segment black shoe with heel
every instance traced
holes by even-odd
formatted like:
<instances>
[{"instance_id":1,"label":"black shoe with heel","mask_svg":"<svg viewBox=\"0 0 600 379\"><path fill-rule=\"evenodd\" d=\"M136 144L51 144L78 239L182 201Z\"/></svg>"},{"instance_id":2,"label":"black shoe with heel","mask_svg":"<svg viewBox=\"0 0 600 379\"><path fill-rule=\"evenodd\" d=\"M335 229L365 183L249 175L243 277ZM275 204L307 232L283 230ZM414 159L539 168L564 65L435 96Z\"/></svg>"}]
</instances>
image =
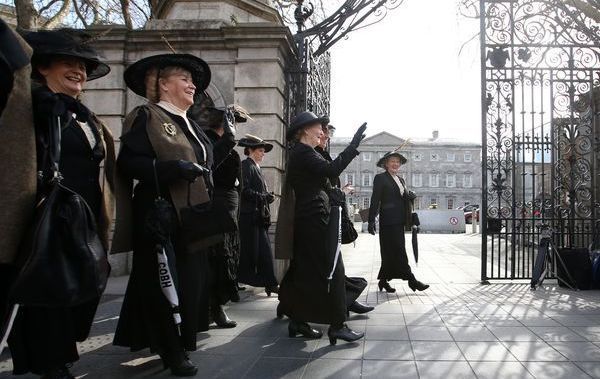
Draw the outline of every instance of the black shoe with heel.
<instances>
[{"instance_id":1,"label":"black shoe with heel","mask_svg":"<svg viewBox=\"0 0 600 379\"><path fill-rule=\"evenodd\" d=\"M198 370L197 366L194 365L189 358L188 354L184 351L177 352L160 354L165 369L170 369L172 374L172 375L181 377L194 376L197 374Z\"/></svg>"},{"instance_id":2,"label":"black shoe with heel","mask_svg":"<svg viewBox=\"0 0 600 379\"><path fill-rule=\"evenodd\" d=\"M281 308L281 303L278 303L276 310L276 315L278 319L282 319L284 316L283 310Z\"/></svg>"},{"instance_id":3,"label":"black shoe with heel","mask_svg":"<svg viewBox=\"0 0 600 379\"><path fill-rule=\"evenodd\" d=\"M313 339L318 339L322 337L322 332L318 330L311 327L308 323L302 322L298 322L290 320L288 327L289 337L291 338L296 337L299 333L306 338Z\"/></svg>"},{"instance_id":4,"label":"black shoe with heel","mask_svg":"<svg viewBox=\"0 0 600 379\"><path fill-rule=\"evenodd\" d=\"M269 286L265 287L265 291L268 297L270 297L272 293L278 294L279 290L279 288L276 284L275 286Z\"/></svg>"},{"instance_id":5,"label":"black shoe with heel","mask_svg":"<svg viewBox=\"0 0 600 379\"><path fill-rule=\"evenodd\" d=\"M415 279L408 282L409 289L410 288L414 292L418 290L419 291L423 291L429 288L430 286L419 281Z\"/></svg>"},{"instance_id":6,"label":"black shoe with heel","mask_svg":"<svg viewBox=\"0 0 600 379\"><path fill-rule=\"evenodd\" d=\"M393 293L396 292L396 289L390 286L389 282L386 280L381 279L378 284L379 289L380 293L384 288L385 290L385 291L389 293Z\"/></svg>"},{"instance_id":7,"label":"black shoe with heel","mask_svg":"<svg viewBox=\"0 0 600 379\"><path fill-rule=\"evenodd\" d=\"M341 328L335 329L330 326L328 330L328 335L331 345L336 345L338 338L347 342L353 342L358 340L364 337L364 332L357 332L351 329L344 323Z\"/></svg>"},{"instance_id":8,"label":"black shoe with heel","mask_svg":"<svg viewBox=\"0 0 600 379\"><path fill-rule=\"evenodd\" d=\"M348 308L348 311L350 311L358 314L362 314L367 313L373 310L374 308L373 306L369 306L362 304L358 301L354 301Z\"/></svg>"},{"instance_id":9,"label":"black shoe with heel","mask_svg":"<svg viewBox=\"0 0 600 379\"><path fill-rule=\"evenodd\" d=\"M225 312L222 307L219 305L212 308L212 319L218 327L223 328L233 328L237 326L237 322L230 319Z\"/></svg>"},{"instance_id":10,"label":"black shoe with heel","mask_svg":"<svg viewBox=\"0 0 600 379\"><path fill-rule=\"evenodd\" d=\"M71 373L66 365L55 369L49 370L45 372L41 379L75 379L75 378Z\"/></svg>"}]
</instances>

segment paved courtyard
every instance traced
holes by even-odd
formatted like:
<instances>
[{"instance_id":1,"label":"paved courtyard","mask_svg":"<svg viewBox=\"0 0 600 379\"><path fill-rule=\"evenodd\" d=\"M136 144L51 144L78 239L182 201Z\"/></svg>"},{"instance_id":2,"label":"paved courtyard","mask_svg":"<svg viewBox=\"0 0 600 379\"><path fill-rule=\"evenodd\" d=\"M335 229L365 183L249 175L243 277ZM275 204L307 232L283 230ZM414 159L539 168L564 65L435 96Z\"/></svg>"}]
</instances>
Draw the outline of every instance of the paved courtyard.
<instances>
[{"instance_id":1,"label":"paved courtyard","mask_svg":"<svg viewBox=\"0 0 600 379\"><path fill-rule=\"evenodd\" d=\"M393 295L377 291L377 274L379 266L378 238L362 233L355 247L346 245L343 251L347 274L351 276L365 276L370 284L360 300L377 307L367 315L352 315L348 323L352 328L366 332L366 338L356 343L339 342L331 347L327 338L314 341L287 337L287 320L275 319L276 297L268 297L257 289L245 291L241 302L228 306L227 313L240 324L234 329L213 329L198 335L198 350L190 355L200 369L198 377L204 378L466 378L600 378L600 291L573 291L560 288L550 281L544 288L531 293L527 283L499 283L480 285L479 235L420 235L420 265L411 264L418 278L432 286L426 292L414 293L400 280L391 281L398 291ZM161 360L147 352L135 353L111 345L127 278L113 278L96 316L91 338L79 346L83 357L71 370L81 378L168 378L170 373L162 370ZM10 378L10 356L5 352L0 358L0 378Z\"/></svg>"}]
</instances>

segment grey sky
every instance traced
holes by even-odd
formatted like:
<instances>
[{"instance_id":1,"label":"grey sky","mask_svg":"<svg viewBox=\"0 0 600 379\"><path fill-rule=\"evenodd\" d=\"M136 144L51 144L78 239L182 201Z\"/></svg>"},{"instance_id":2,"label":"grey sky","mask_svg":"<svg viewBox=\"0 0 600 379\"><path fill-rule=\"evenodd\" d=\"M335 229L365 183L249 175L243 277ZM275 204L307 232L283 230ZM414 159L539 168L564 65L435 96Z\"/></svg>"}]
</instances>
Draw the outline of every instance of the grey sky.
<instances>
[{"instance_id":1,"label":"grey sky","mask_svg":"<svg viewBox=\"0 0 600 379\"><path fill-rule=\"evenodd\" d=\"M337 136L350 136L363 121L369 121L368 136L385 130L404 138L411 137L428 137L434 129L440 130L440 137L461 139L465 141L481 142L481 130L479 40L475 39L468 43L459 56L460 46L478 32L479 20L468 19L458 14L457 0L405 0L404 4L389 13L385 19L377 24L350 34L348 39L340 41L332 50L331 122L337 127Z\"/></svg>"}]
</instances>

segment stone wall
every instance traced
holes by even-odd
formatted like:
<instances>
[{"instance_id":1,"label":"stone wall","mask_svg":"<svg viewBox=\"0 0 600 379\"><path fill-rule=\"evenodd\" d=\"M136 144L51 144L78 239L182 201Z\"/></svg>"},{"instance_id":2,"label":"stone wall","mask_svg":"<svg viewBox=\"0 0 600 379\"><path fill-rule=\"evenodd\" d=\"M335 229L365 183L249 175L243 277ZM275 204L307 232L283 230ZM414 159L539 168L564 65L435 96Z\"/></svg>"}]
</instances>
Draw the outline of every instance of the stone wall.
<instances>
[{"instance_id":1,"label":"stone wall","mask_svg":"<svg viewBox=\"0 0 600 379\"><path fill-rule=\"evenodd\" d=\"M82 100L112 129L117 145L121 130L121 123L124 116L137 105L143 104L145 100L126 89L123 79L123 72L127 66L144 57L171 52L164 39L178 52L197 55L209 64L212 74L211 85L207 91L217 106L236 103L247 109L254 120L239 125L237 139L248 133L260 136L274 145L273 151L267 154L261 166L269 188L277 194L281 194L281 177L284 163L285 130L287 123L285 119L287 61L296 52L291 31L280 22L277 13L262 2L245 0L239 1L209 2L205 1L185 2L172 1L162 19L149 22L145 29L132 31L122 28L114 28L95 42L95 47L101 51L111 68L111 73L105 77L88 83ZM125 255L111 257L114 275L121 275L128 272L130 265L129 258ZM199 13L193 10L204 9L209 6L213 7L214 13ZM272 205L273 219L277 217L278 200ZM203 15L212 19L182 19L193 16ZM106 29L100 28L91 32L104 33Z\"/></svg>"}]
</instances>

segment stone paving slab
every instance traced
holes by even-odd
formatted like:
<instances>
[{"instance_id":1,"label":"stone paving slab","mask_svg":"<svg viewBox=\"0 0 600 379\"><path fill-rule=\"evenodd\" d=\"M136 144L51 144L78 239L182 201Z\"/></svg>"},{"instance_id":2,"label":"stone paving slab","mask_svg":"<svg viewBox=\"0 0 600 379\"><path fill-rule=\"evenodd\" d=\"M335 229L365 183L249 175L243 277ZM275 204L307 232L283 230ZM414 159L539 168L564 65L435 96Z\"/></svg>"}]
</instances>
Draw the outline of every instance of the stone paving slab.
<instances>
[{"instance_id":1,"label":"stone paving slab","mask_svg":"<svg viewBox=\"0 0 600 379\"><path fill-rule=\"evenodd\" d=\"M424 234L420 236L420 259L418 267L410 256L411 265L418 278L432 286L428 291L414 293L400 280L391 281L397 292L392 294L378 291L376 278L380 262L377 237L361 233L355 247L345 245L343 251L347 275L364 275L370 284L359 299L377 308L367 315L351 315L348 323L352 328L366 332L366 339L353 343L338 342L337 346L330 346L328 339L308 340L287 337L287 321L274 318L277 299L251 287L242 293L242 300L227 307L228 314L239 323L234 329L213 328L198 335L198 350L190 355L200 369L199 378L492 378L600 378L600 291L574 291L557 287L556 282L546 281L544 288L531 292L527 282L497 282L487 285L480 285L480 235L444 235ZM134 353L111 345L127 278L111 278L105 297L97 312L90 339L79 345L81 360L71 369L79 378L106 379L169 378L171 374L163 369L159 358L146 351ZM12 367L9 352L0 355L0 378L9 378ZM326 331L327 325L314 325ZM25 374L24 379L36 377Z\"/></svg>"}]
</instances>

